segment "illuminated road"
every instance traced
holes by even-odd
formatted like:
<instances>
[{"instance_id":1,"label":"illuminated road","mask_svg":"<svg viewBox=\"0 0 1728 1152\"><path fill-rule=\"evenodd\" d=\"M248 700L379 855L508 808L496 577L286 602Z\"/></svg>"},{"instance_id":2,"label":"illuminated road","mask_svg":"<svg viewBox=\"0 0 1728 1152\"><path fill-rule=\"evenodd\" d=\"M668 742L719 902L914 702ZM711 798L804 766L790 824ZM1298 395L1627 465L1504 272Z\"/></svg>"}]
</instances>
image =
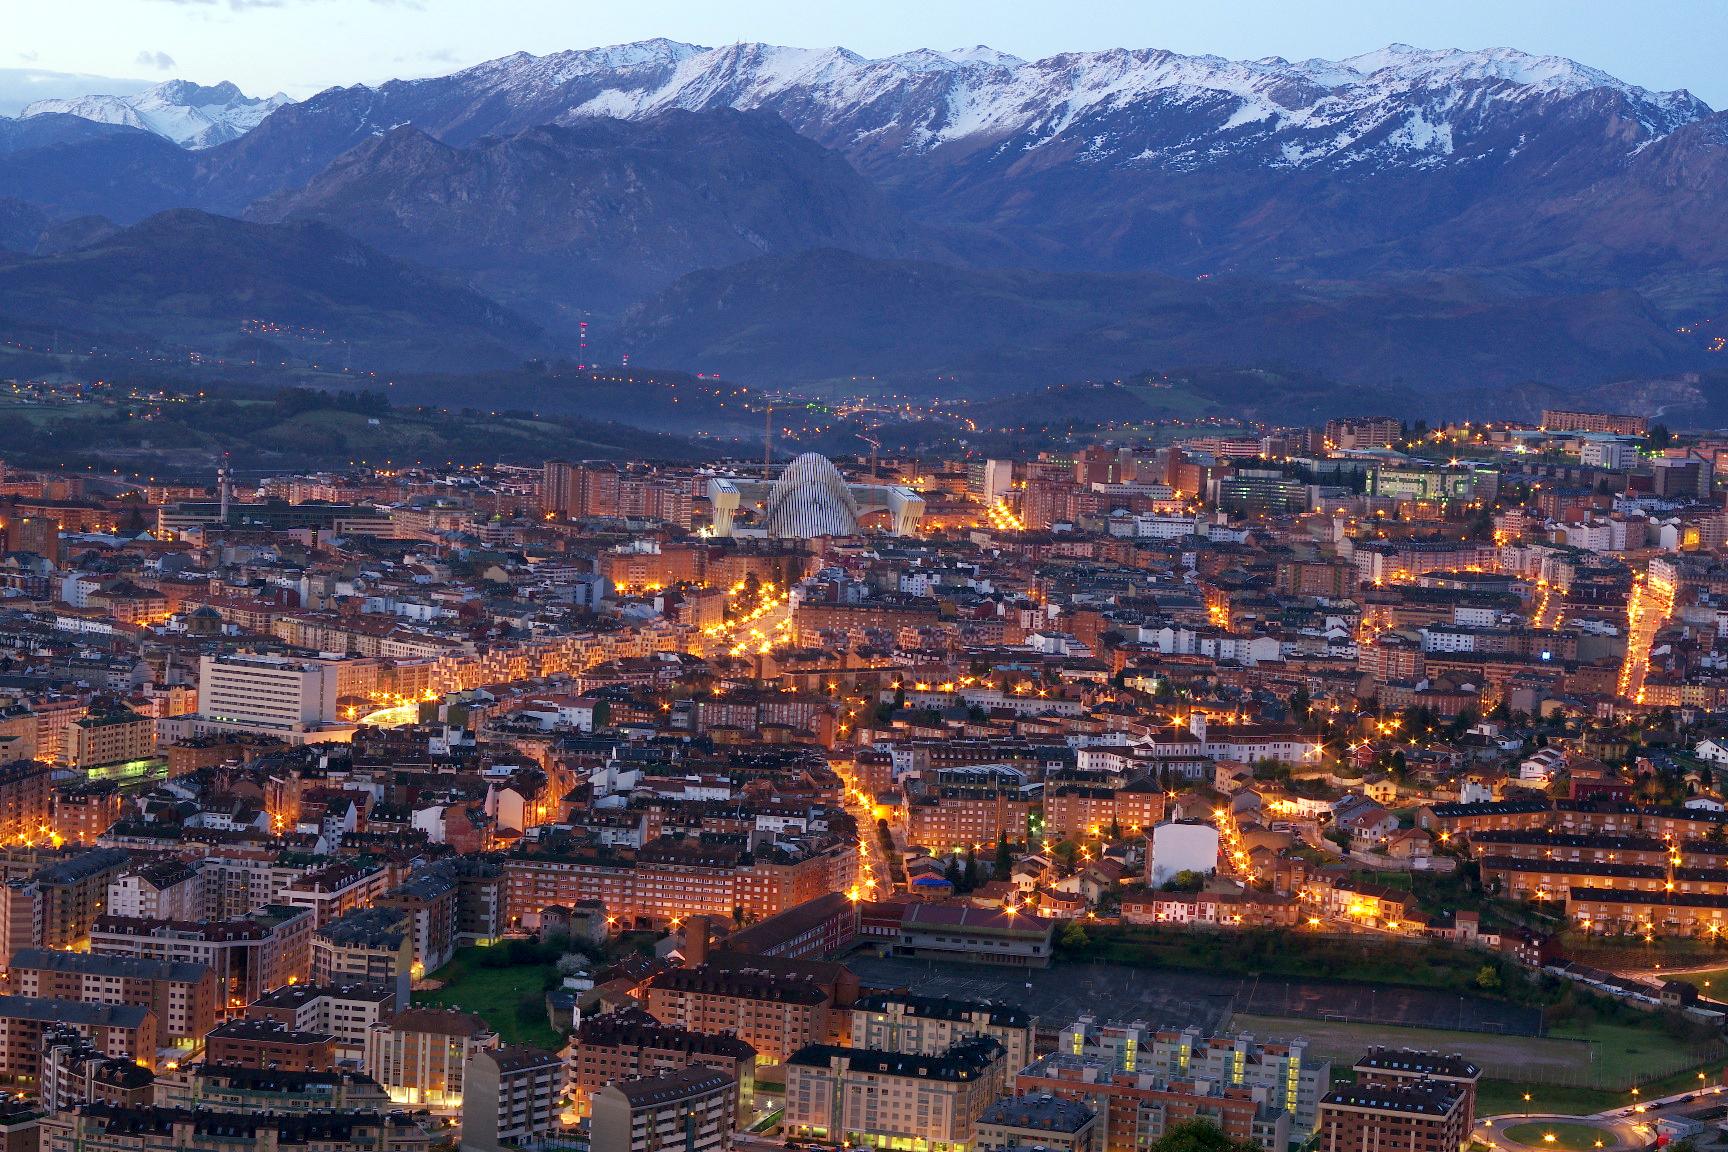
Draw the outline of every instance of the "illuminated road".
<instances>
[{"instance_id":1,"label":"illuminated road","mask_svg":"<svg viewBox=\"0 0 1728 1152\"><path fill-rule=\"evenodd\" d=\"M1014 513L1006 501L996 498L993 502L986 506L985 515L989 527L998 531L1011 532L1025 531L1025 522Z\"/></svg>"},{"instance_id":2,"label":"illuminated road","mask_svg":"<svg viewBox=\"0 0 1728 1152\"><path fill-rule=\"evenodd\" d=\"M1674 588L1665 581L1647 579L1643 573L1635 576L1628 598L1628 622L1627 647L1617 686L1618 696L1639 703L1643 703L1645 682L1649 671L1649 659L1655 636L1673 613Z\"/></svg>"},{"instance_id":3,"label":"illuminated road","mask_svg":"<svg viewBox=\"0 0 1728 1152\"><path fill-rule=\"evenodd\" d=\"M755 607L733 620L706 629L690 641L689 649L692 654L705 657L724 655L739 657L769 653L777 649L790 647L795 640L789 594L768 583L762 590L762 598Z\"/></svg>"},{"instance_id":4,"label":"illuminated road","mask_svg":"<svg viewBox=\"0 0 1728 1152\"><path fill-rule=\"evenodd\" d=\"M1537 595L1531 622L1532 628L1547 630L1557 629L1563 621L1564 595L1545 579L1538 579L1537 584Z\"/></svg>"}]
</instances>

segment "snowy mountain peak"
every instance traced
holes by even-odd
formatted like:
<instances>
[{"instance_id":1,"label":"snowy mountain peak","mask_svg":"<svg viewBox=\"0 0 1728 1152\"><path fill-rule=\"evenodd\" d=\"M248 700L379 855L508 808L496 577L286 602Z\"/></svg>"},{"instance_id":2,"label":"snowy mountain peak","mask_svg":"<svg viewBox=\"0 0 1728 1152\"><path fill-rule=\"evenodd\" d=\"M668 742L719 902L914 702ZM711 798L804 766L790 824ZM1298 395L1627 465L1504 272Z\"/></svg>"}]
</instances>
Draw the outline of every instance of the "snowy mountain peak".
<instances>
[{"instance_id":1,"label":"snowy mountain peak","mask_svg":"<svg viewBox=\"0 0 1728 1152\"><path fill-rule=\"evenodd\" d=\"M175 78L131 96L94 95L70 99L40 100L24 108L22 117L53 113L67 114L102 123L118 124L149 131L190 149L205 149L250 132L267 114L292 101L282 93L266 98L249 98L231 81L209 86Z\"/></svg>"},{"instance_id":2,"label":"snowy mountain peak","mask_svg":"<svg viewBox=\"0 0 1728 1152\"><path fill-rule=\"evenodd\" d=\"M979 144L1016 139L1030 150L1073 132L1082 159L1204 164L1206 157L1250 147L1276 167L1360 161L1369 149L1395 163L1471 162L1507 145L1485 143L1494 114L1596 91L1613 92L1642 131L1640 145L1710 112L1686 92L1654 93L1568 59L1499 48L1470 51L1394 45L1347 59L1291 62L1280 57L1238 61L1148 48L1071 52L1029 61L981 45L947 51L920 49L873 60L840 48L806 49L759 43L701 46L659 40L486 63L443 79L477 102L502 96L545 123L600 117L641 118L670 110L757 109L777 113L807 136L850 153L920 152L963 141ZM1163 136L1159 123L1185 125L1175 142Z\"/></svg>"},{"instance_id":3,"label":"snowy mountain peak","mask_svg":"<svg viewBox=\"0 0 1728 1152\"><path fill-rule=\"evenodd\" d=\"M982 45L946 50L920 49L873 60L839 47L810 49L747 42L708 47L663 38L538 55L517 53L444 76L321 93L312 108L337 97L362 101L373 128L411 121L437 135L470 140L479 134L599 117L638 119L673 110L760 110L779 115L801 133L862 163L953 146L1030 153L1063 139L1069 147L1053 151L1080 161L1194 167L1244 153L1271 167L1378 164L1429 166L1512 158L1528 132L1510 122L1537 115L1552 102L1602 94L1612 100L1628 154L1711 111L1685 91L1654 93L1572 60L1509 49L1425 49L1402 43L1339 60L1230 59L1145 48L1063 53L1031 61ZM37 101L24 114L60 112L147 129L190 148L206 148L247 132L287 98L249 99L231 84L208 86L173 80L137 95Z\"/></svg>"},{"instance_id":4,"label":"snowy mountain peak","mask_svg":"<svg viewBox=\"0 0 1728 1152\"><path fill-rule=\"evenodd\" d=\"M1025 59L980 44L967 48L961 48L948 51L944 55L958 63L968 64L977 63L994 67L1013 68L1025 64Z\"/></svg>"}]
</instances>

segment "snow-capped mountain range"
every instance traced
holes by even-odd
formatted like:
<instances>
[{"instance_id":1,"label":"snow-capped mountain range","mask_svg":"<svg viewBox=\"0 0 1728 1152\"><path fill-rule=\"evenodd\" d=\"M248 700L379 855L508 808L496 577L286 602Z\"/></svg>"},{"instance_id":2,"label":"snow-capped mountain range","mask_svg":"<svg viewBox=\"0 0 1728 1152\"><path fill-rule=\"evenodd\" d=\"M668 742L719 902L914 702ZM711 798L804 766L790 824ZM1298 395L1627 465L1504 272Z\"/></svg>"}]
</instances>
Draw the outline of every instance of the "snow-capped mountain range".
<instances>
[{"instance_id":1,"label":"snow-capped mountain range","mask_svg":"<svg viewBox=\"0 0 1728 1152\"><path fill-rule=\"evenodd\" d=\"M952 51L923 50L872 60L838 48L814 50L748 43L712 48L659 40L602 49L503 58L445 78L486 96L541 109L563 103L562 121L591 116L639 118L671 109L768 109L823 143L866 156L885 150L920 152L1010 139L1019 150L1074 140L1082 158L1199 165L1219 152L1278 142L1264 157L1272 167L1361 160L1363 152L1424 164L1467 158L1474 150L1476 132L1494 108L1595 92L1620 98L1644 135L1653 138L1711 111L1687 92L1652 92L1568 59L1499 48L1478 51L1425 50L1398 43L1380 51L1336 61L1234 60L1149 49L1059 54L1030 62L983 46ZM1157 147L1128 150L1149 118L1184 123L1189 129Z\"/></svg>"},{"instance_id":2,"label":"snow-capped mountain range","mask_svg":"<svg viewBox=\"0 0 1728 1152\"><path fill-rule=\"evenodd\" d=\"M982 46L950 51L919 50L873 60L840 48L806 49L747 42L714 48L660 39L537 56L521 52L441 77L332 89L310 99L311 106L372 104L377 132L396 126L402 116L437 135L465 140L483 133L593 117L641 119L674 109L773 110L805 135L862 159L1010 141L1021 151L1069 142L1080 160L1199 166L1223 153L1253 150L1270 167L1351 164L1374 158L1424 166L1479 159L1496 112L1548 100L1593 94L1622 103L1640 145L1711 112L1687 91L1653 92L1569 59L1498 48L1474 51L1421 49L1401 44L1343 60L1238 60L1145 49L1060 54L1029 61ZM289 98L249 99L228 83L209 88L174 80L138 95L38 101L24 115L56 112L144 128L190 148L207 148L250 130ZM1519 144L1496 136L1492 147L1508 153Z\"/></svg>"},{"instance_id":3,"label":"snow-capped mountain range","mask_svg":"<svg viewBox=\"0 0 1728 1152\"><path fill-rule=\"evenodd\" d=\"M870 59L848 51L744 43L715 48L656 40L537 56L521 53L442 76L332 88L295 103L175 82L136 96L36 102L25 120L0 119L0 248L39 256L77 246L103 227L136 225L166 211L195 209L278 228L322 224L404 262L453 276L554 330L576 315L619 324L620 340L661 365L716 363L787 379L872 372L919 347L905 371L949 371L957 356L993 380L1019 384L1047 373L1113 376L1171 364L1278 362L1363 384L1388 376L1490 383L1696 369L1705 354L1687 342L1700 317L1728 317L1728 118L1687 93L1649 91L1572 60L1505 49L1431 50L1399 45L1341 60L1231 60L1146 49L1067 53L1026 61L983 46ZM1004 359L1002 344L1068 324L1068 336ZM165 232L144 237L173 259Z\"/></svg>"},{"instance_id":4,"label":"snow-capped mountain range","mask_svg":"<svg viewBox=\"0 0 1728 1152\"><path fill-rule=\"evenodd\" d=\"M20 118L49 114L66 114L101 123L127 126L149 131L189 149L202 150L236 138L256 127L267 115L291 101L284 93L264 98L248 98L236 85L226 82L207 87L177 78L130 95L96 95L35 101L24 108Z\"/></svg>"}]
</instances>

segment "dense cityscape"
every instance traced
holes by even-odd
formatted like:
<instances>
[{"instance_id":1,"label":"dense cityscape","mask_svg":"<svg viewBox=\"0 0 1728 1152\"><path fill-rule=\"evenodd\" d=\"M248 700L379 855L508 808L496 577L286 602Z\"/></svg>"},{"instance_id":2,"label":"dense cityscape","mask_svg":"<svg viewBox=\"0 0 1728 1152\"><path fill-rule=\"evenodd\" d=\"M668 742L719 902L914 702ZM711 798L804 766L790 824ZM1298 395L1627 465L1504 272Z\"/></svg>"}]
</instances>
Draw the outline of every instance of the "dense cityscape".
<instances>
[{"instance_id":1,"label":"dense cityscape","mask_svg":"<svg viewBox=\"0 0 1728 1152\"><path fill-rule=\"evenodd\" d=\"M1624 1145L1711 1138L1721 1107L1728 865L1725 507L1718 480L1728 442L1609 412L1547 410L1538 422L1430 427L1382 417L1227 432L1180 427L1021 458L796 457L667 464L594 460L310 472L174 483L9 466L0 480L4 646L0 1051L17 1092L7 1139L56 1152L240 1148L709 1150L855 1146L925 1152L1236 1147L1268 1152Z\"/></svg>"},{"instance_id":2,"label":"dense cityscape","mask_svg":"<svg viewBox=\"0 0 1728 1152\"><path fill-rule=\"evenodd\" d=\"M7 6L0 63L0 1152L1728 1152L1728 109L1722 0L1156 3L453 0L86 0Z\"/></svg>"}]
</instances>

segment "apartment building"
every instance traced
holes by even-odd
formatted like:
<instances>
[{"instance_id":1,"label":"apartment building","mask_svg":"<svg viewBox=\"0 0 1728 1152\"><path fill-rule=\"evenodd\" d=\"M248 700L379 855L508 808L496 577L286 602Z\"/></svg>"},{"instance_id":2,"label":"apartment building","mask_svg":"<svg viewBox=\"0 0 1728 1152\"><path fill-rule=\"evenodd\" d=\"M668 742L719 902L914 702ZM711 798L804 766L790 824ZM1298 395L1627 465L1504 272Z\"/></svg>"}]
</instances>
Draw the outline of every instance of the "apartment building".
<instances>
[{"instance_id":1,"label":"apartment building","mask_svg":"<svg viewBox=\"0 0 1728 1152\"><path fill-rule=\"evenodd\" d=\"M90 1104L42 1119L41 1152L238 1152L266 1148L282 1152L428 1152L433 1137L421 1118L406 1113L352 1112L297 1114L245 1114L167 1107L127 1107L109 1104Z\"/></svg>"},{"instance_id":2,"label":"apartment building","mask_svg":"<svg viewBox=\"0 0 1728 1152\"><path fill-rule=\"evenodd\" d=\"M978 1118L1005 1090L1004 1048L993 1037L970 1036L939 1054L889 1052L815 1044L792 1055L785 1067L786 1101L783 1125L788 1134L799 1139L815 1139L881 1148L915 1146L935 1152L964 1152L972 1144Z\"/></svg>"},{"instance_id":3,"label":"apartment building","mask_svg":"<svg viewBox=\"0 0 1728 1152\"><path fill-rule=\"evenodd\" d=\"M1015 1091L1020 1094L1046 1094L1087 1103L1103 1120L1102 1146L1105 1152L1138 1152L1174 1126L1190 1120L1203 1119L1219 1127L1234 1140L1255 1143L1267 1152L1285 1152L1292 1138L1292 1115L1268 1091L1199 1078L1169 1076L1153 1071L1121 1072L1106 1058L1057 1051L1045 1056L1014 1077Z\"/></svg>"},{"instance_id":4,"label":"apartment building","mask_svg":"<svg viewBox=\"0 0 1728 1152\"><path fill-rule=\"evenodd\" d=\"M66 952L43 949L23 949L14 954L5 971L4 989L10 995L56 998L98 1004L145 1006L156 1016L161 1044L188 1048L196 1046L218 1021L218 995L214 973L205 965L149 957Z\"/></svg>"},{"instance_id":5,"label":"apartment building","mask_svg":"<svg viewBox=\"0 0 1728 1152\"><path fill-rule=\"evenodd\" d=\"M338 1059L358 1063L364 1059L368 1033L373 1026L390 1018L398 1003L395 986L379 983L358 982L330 984L294 984L267 992L245 1008L245 1019L273 1021L295 1030L325 1032L335 1037Z\"/></svg>"},{"instance_id":6,"label":"apartment building","mask_svg":"<svg viewBox=\"0 0 1728 1152\"><path fill-rule=\"evenodd\" d=\"M1030 818L1040 805L1040 786L1028 782L1025 772L1010 765L973 765L930 770L928 777L911 780L905 788L902 809L906 842L944 852L951 848L972 845L994 845L1003 834L1016 843L1027 838Z\"/></svg>"},{"instance_id":7,"label":"apartment building","mask_svg":"<svg viewBox=\"0 0 1728 1152\"><path fill-rule=\"evenodd\" d=\"M974 1144L977 1152L1002 1152L1006 1149L1038 1147L1057 1152L1098 1152L1102 1145L1102 1125L1096 1112L1085 1103L1045 1093L1003 1097L989 1105L978 1119Z\"/></svg>"},{"instance_id":8,"label":"apartment building","mask_svg":"<svg viewBox=\"0 0 1728 1152\"><path fill-rule=\"evenodd\" d=\"M471 1052L465 1072L460 1134L461 1148L487 1152L500 1152L505 1148L543 1140L559 1128L559 1104L564 1082L564 1063L557 1054L526 1046L503 1046Z\"/></svg>"},{"instance_id":9,"label":"apartment building","mask_svg":"<svg viewBox=\"0 0 1728 1152\"><path fill-rule=\"evenodd\" d=\"M1312 1053L1305 1041L1260 1041L1247 1034L1206 1035L1196 1028L1154 1032L1149 1046L1143 1046L1137 1070L1151 1069L1167 1075L1213 1081L1232 1087L1246 1087L1265 1094L1268 1105L1291 1113L1293 1138L1305 1140L1315 1127L1319 1101L1331 1083L1331 1061Z\"/></svg>"},{"instance_id":10,"label":"apartment building","mask_svg":"<svg viewBox=\"0 0 1728 1152\"><path fill-rule=\"evenodd\" d=\"M621 927L676 926L692 915L704 914L727 921L740 912L749 920L762 920L832 892L846 892L857 883L857 855L853 843L826 840L795 852L766 847L751 851L745 836L704 835L696 837L661 836L633 851L560 855L541 853L514 855L505 862L507 923L514 925L550 906L575 907L588 900L604 903L612 922Z\"/></svg>"},{"instance_id":11,"label":"apartment building","mask_svg":"<svg viewBox=\"0 0 1728 1152\"><path fill-rule=\"evenodd\" d=\"M159 1044L157 1017L148 1008L136 1005L92 1004L59 998L0 995L0 1076L16 1079L38 1076L45 1032L57 1026L71 1027L81 1034L105 1057L133 1061L146 1068L154 1068Z\"/></svg>"},{"instance_id":12,"label":"apartment building","mask_svg":"<svg viewBox=\"0 0 1728 1152\"><path fill-rule=\"evenodd\" d=\"M74 1026L55 1024L44 1029L41 1039L41 1071L35 1088L41 1112L52 1113L92 1101L126 1105L152 1103L154 1077L151 1071L130 1060L110 1056Z\"/></svg>"},{"instance_id":13,"label":"apartment building","mask_svg":"<svg viewBox=\"0 0 1728 1152\"><path fill-rule=\"evenodd\" d=\"M199 1108L222 1112L298 1113L391 1110L390 1100L371 1077L349 1070L335 1071L308 1071L198 1063L164 1071L156 1077L153 1103L164 1107Z\"/></svg>"},{"instance_id":14,"label":"apartment building","mask_svg":"<svg viewBox=\"0 0 1728 1152\"><path fill-rule=\"evenodd\" d=\"M1385 1149L1398 1149L1402 1152L1456 1152L1470 1143L1470 1128L1466 1122L1465 1093L1456 1083L1425 1080L1409 1080L1396 1083L1363 1083L1326 1094L1320 1107L1318 1130L1320 1152L1381 1152Z\"/></svg>"},{"instance_id":15,"label":"apartment building","mask_svg":"<svg viewBox=\"0 0 1728 1152\"><path fill-rule=\"evenodd\" d=\"M737 1086L737 1115L748 1116L754 1108L756 1050L746 1041L734 1035L696 1031L661 1023L646 1011L628 1006L584 1018L564 1052L567 1070L566 1080L573 1112L580 1117L589 1115L592 1094L608 1083L663 1075L700 1064L731 1075Z\"/></svg>"},{"instance_id":16,"label":"apartment building","mask_svg":"<svg viewBox=\"0 0 1728 1152\"><path fill-rule=\"evenodd\" d=\"M620 1082L605 1086L594 1094L590 1127L590 1152L728 1152L737 1121L735 1084L725 1073L700 1066L659 1076Z\"/></svg>"},{"instance_id":17,"label":"apartment building","mask_svg":"<svg viewBox=\"0 0 1728 1152\"><path fill-rule=\"evenodd\" d=\"M81 947L91 932L93 922L104 912L109 884L130 864L130 853L120 849L97 847L41 867L32 878L41 905L37 916L42 932L36 943L47 948Z\"/></svg>"},{"instance_id":18,"label":"apartment building","mask_svg":"<svg viewBox=\"0 0 1728 1152\"><path fill-rule=\"evenodd\" d=\"M1023 1010L987 1002L959 1000L902 993L887 993L865 996L852 1006L851 1042L856 1047L903 1053L935 1054L946 1050L964 1038L984 1034L997 1040L1004 1048L1006 1066L1012 1073L1031 1063L1037 1020Z\"/></svg>"},{"instance_id":19,"label":"apartment building","mask_svg":"<svg viewBox=\"0 0 1728 1152\"><path fill-rule=\"evenodd\" d=\"M335 1070L337 1061L335 1035L324 1031L302 1031L285 1026L273 1020L251 1019L234 1019L220 1025L207 1034L205 1048L205 1061L212 1065L279 1069L304 1072L327 1072Z\"/></svg>"},{"instance_id":20,"label":"apartment building","mask_svg":"<svg viewBox=\"0 0 1728 1152\"><path fill-rule=\"evenodd\" d=\"M448 1112L462 1108L466 1065L475 1051L497 1047L498 1039L479 1016L458 1011L428 1008L411 1008L397 1012L390 1021L374 1025L368 1032L363 1069L377 1081L394 1103Z\"/></svg>"},{"instance_id":21,"label":"apartment building","mask_svg":"<svg viewBox=\"0 0 1728 1152\"><path fill-rule=\"evenodd\" d=\"M386 906L353 910L325 924L314 933L311 944L311 980L317 984L348 983L359 981L382 983L393 987L398 1004L407 1004L414 961L413 914Z\"/></svg>"},{"instance_id":22,"label":"apartment building","mask_svg":"<svg viewBox=\"0 0 1728 1152\"><path fill-rule=\"evenodd\" d=\"M1466 1132L1474 1128L1477 1086L1482 1074L1480 1067L1460 1055L1400 1048L1374 1047L1358 1059L1352 1068L1358 1085L1368 1087L1402 1084L1421 1081L1454 1085L1463 1093L1464 1125Z\"/></svg>"},{"instance_id":23,"label":"apartment building","mask_svg":"<svg viewBox=\"0 0 1728 1152\"><path fill-rule=\"evenodd\" d=\"M35 842L43 837L42 829L49 824L52 816L54 768L50 764L24 758L0 765L0 840L6 843Z\"/></svg>"},{"instance_id":24,"label":"apartment building","mask_svg":"<svg viewBox=\"0 0 1728 1152\"><path fill-rule=\"evenodd\" d=\"M441 869L424 869L374 900L374 908L397 910L406 917L411 945L411 966L416 974L433 972L447 964L454 956L460 929L460 880Z\"/></svg>"},{"instance_id":25,"label":"apartment building","mask_svg":"<svg viewBox=\"0 0 1728 1152\"><path fill-rule=\"evenodd\" d=\"M203 881L198 863L169 858L157 860L129 869L108 883L106 912L117 916L190 921L204 918L206 907Z\"/></svg>"},{"instance_id":26,"label":"apartment building","mask_svg":"<svg viewBox=\"0 0 1728 1152\"><path fill-rule=\"evenodd\" d=\"M216 974L219 1011L238 1011L271 989L305 980L309 974L312 915L308 910L270 905L251 918L225 921L189 922L110 916L100 916L90 932L91 951L99 954L140 956L204 965Z\"/></svg>"},{"instance_id":27,"label":"apartment building","mask_svg":"<svg viewBox=\"0 0 1728 1152\"><path fill-rule=\"evenodd\" d=\"M754 968L733 969L708 965L698 968L678 968L659 974L648 984L646 1001L649 1014L666 1024L697 1032L730 1033L754 1048L761 1062L780 1063L797 1050L837 1038L836 1030L845 1027L846 1013L836 1010L831 989L812 979Z\"/></svg>"},{"instance_id":28,"label":"apartment building","mask_svg":"<svg viewBox=\"0 0 1728 1152\"><path fill-rule=\"evenodd\" d=\"M289 907L303 908L313 913L315 927L321 927L348 913L370 907L389 889L388 872L382 864L366 860L340 859L321 867L304 873L291 880L277 896L278 902Z\"/></svg>"}]
</instances>

